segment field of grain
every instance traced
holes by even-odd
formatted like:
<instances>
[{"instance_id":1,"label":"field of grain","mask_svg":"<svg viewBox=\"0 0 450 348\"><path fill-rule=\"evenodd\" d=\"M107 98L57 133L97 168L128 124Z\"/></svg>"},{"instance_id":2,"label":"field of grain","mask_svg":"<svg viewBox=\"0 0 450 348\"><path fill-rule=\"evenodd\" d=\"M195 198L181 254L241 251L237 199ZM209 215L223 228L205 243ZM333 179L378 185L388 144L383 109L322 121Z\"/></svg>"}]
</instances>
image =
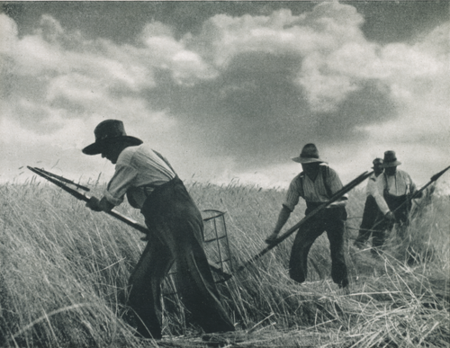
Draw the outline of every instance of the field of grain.
<instances>
[{"instance_id":1,"label":"field of grain","mask_svg":"<svg viewBox=\"0 0 450 348\"><path fill-rule=\"evenodd\" d=\"M184 312L173 293L164 299L164 339L159 342L138 339L125 319L129 314L124 304L127 294L127 280L145 245L140 239L141 234L103 213L90 212L84 205L56 187L34 181L24 184L4 184L0 186L0 347L203 347L212 346L247 347L449 347L450 337L449 293L450 196L434 195L429 203L418 209L405 239L401 240L394 231L388 238L384 255L377 259L372 258L369 250L357 250L353 245L361 219L364 200L362 189L365 184L350 193L345 248L351 283L350 294L343 293L331 280L328 241L324 233L311 248L307 283L298 284L289 279L287 271L292 236L253 265L219 286L225 304L238 330L233 334L203 336L199 328L186 321ZM190 183L188 189L201 210L212 209L224 210L233 262L236 268L264 248L264 241L274 226L285 192L280 190L232 185L224 186ZM303 217L304 205L300 204L285 227L292 226ZM125 204L117 209L134 219L142 221L137 211ZM96 187L97 196L102 188Z\"/></svg>"}]
</instances>

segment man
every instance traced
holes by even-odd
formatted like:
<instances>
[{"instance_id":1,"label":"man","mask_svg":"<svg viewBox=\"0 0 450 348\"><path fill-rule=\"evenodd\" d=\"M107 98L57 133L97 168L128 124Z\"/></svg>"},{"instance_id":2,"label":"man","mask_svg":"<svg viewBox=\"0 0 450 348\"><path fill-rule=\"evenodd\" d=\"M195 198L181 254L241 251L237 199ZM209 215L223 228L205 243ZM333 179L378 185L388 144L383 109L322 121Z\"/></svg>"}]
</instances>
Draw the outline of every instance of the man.
<instances>
[{"instance_id":1,"label":"man","mask_svg":"<svg viewBox=\"0 0 450 348\"><path fill-rule=\"evenodd\" d=\"M141 211L145 218L145 222L149 230L148 243L129 281L130 289L129 304L138 317L137 330L144 338L161 339L161 293L160 286L172 265L175 261L177 270L175 281L183 302L195 322L199 324L206 333L217 332L234 331L234 327L221 304L203 247L203 221L200 213L181 180L177 176L170 164L164 157L144 144L140 139L126 135L122 121L117 120L104 120L95 129L95 142L83 149L83 153L90 155L100 154L116 165L114 175L108 185L103 197L100 201L94 197L86 205L96 211L107 211L120 204L126 194L130 204Z\"/></svg>"},{"instance_id":2,"label":"man","mask_svg":"<svg viewBox=\"0 0 450 348\"><path fill-rule=\"evenodd\" d=\"M366 199L363 213L362 222L360 226L359 234L354 243L354 245L360 249L363 249L365 244L369 238L373 227L375 222L378 215L379 209L374 197L374 191L377 190L376 181L377 177L383 172L383 166L382 168L383 160L380 158L375 158L373 161L373 167L374 173L369 177L368 182L366 188Z\"/></svg>"},{"instance_id":3,"label":"man","mask_svg":"<svg viewBox=\"0 0 450 348\"><path fill-rule=\"evenodd\" d=\"M376 255L384 243L386 231L392 230L394 224L398 224L400 236L403 237L408 223L408 216L411 209L411 196L415 194L417 190L415 183L412 180L408 173L397 169L397 166L401 164L397 159L394 151L389 150L384 153L384 158L382 166L385 172L377 178L376 183L377 188L373 193L375 199L380 211L375 222L373 236L373 246L372 253ZM416 198L423 197L421 192Z\"/></svg>"},{"instance_id":4,"label":"man","mask_svg":"<svg viewBox=\"0 0 450 348\"><path fill-rule=\"evenodd\" d=\"M308 220L300 228L295 238L291 253L289 268L290 277L300 283L305 282L307 275L307 259L309 250L316 239L326 230L330 243L332 266L331 275L334 282L338 284L340 288L347 288L348 284L347 269L345 262L343 246L344 246L344 222L346 218L346 212L345 208L347 197L340 199ZM281 210L273 233L266 239L266 243L270 244L276 241L278 234L289 218L290 214L298 203L301 196L305 199L307 207L304 215L307 215L320 205L327 201L338 191L343 187L337 173L319 158L318 150L314 144L306 144L302 150L300 156L293 158L295 162L301 163L303 171L293 179L289 187L285 201Z\"/></svg>"}]
</instances>

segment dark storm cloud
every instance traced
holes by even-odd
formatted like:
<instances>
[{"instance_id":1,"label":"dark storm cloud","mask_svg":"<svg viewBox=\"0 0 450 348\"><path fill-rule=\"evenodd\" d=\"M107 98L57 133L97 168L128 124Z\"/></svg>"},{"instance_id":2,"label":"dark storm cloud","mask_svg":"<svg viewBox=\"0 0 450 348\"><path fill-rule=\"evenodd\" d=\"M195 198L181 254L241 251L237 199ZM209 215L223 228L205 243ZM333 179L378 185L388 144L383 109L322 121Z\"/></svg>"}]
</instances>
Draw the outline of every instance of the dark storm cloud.
<instances>
[{"instance_id":1,"label":"dark storm cloud","mask_svg":"<svg viewBox=\"0 0 450 348\"><path fill-rule=\"evenodd\" d=\"M180 86L175 83L168 72L161 71L158 75L158 91L151 91L145 96L151 108L165 110L178 117L184 131L181 136L200 147L208 156L229 156L234 158L241 167L258 166L285 160L286 154L298 151L304 142L315 141L325 144L338 144L363 138L364 132L359 130L361 126L380 123L395 117L395 104L390 100L390 89L378 81L362 81L358 89L350 94L333 112L321 113L311 111L303 89L292 81L302 61L298 56L266 54L259 52L251 52L238 55L230 61L225 71L216 79L194 86Z\"/></svg>"},{"instance_id":2,"label":"dark storm cloud","mask_svg":"<svg viewBox=\"0 0 450 348\"><path fill-rule=\"evenodd\" d=\"M363 127L369 125L380 124L395 118L397 114L395 102L392 100L390 88L386 85L379 81L373 80L362 81L358 90L350 93L346 99L340 104L336 112L331 113L319 114L313 132L317 134L324 143L330 144L363 139L365 132L360 130Z\"/></svg>"},{"instance_id":3,"label":"dark storm cloud","mask_svg":"<svg viewBox=\"0 0 450 348\"><path fill-rule=\"evenodd\" d=\"M257 15L265 15L282 8L290 8L297 14L313 8L317 3L304 1L296 2L289 1L263 2L233 1L221 1L217 2L207 1L132 1L125 2L117 1L66 1L62 2L54 1L36 2L11 2L2 4L2 11L17 22L21 24L18 32L21 36L32 33L42 14L48 14L62 23L69 30L78 30L90 38L100 37L110 39L119 43L134 42L134 38L141 32L146 23L153 21L159 21L174 27L175 35L179 38L188 32L196 33L200 31L204 21L217 14L226 14L232 16L240 16L244 14Z\"/></svg>"},{"instance_id":4,"label":"dark storm cloud","mask_svg":"<svg viewBox=\"0 0 450 348\"><path fill-rule=\"evenodd\" d=\"M243 1L221 1L217 2L207 1L133 1L129 2L111 1L48 1L36 2L4 2L1 6L3 12L20 24L19 31L20 35L30 34L34 29L42 14L46 13L63 23L68 30L78 30L91 38L103 37L120 43L127 42L133 42L134 38L140 33L145 23L152 21L160 21L172 26L178 38L189 32L195 34L199 32L204 21L217 14L226 14L232 16L239 16L243 14L256 15L267 15L282 8L291 10L294 15L298 15L306 11L311 11L313 7L317 5L317 1L263 1L259 2ZM341 1L341 3L353 6L364 16L365 20L362 29L368 39L382 43L409 40L423 31L427 31L448 20L450 1Z\"/></svg>"},{"instance_id":5,"label":"dark storm cloud","mask_svg":"<svg viewBox=\"0 0 450 348\"><path fill-rule=\"evenodd\" d=\"M420 35L424 32L428 32L437 26L449 20L450 1L433 0L435 1L356 1L344 2L352 5L364 16L365 20L362 29L368 40L379 42L384 44L394 42L400 42L409 41Z\"/></svg>"}]
</instances>

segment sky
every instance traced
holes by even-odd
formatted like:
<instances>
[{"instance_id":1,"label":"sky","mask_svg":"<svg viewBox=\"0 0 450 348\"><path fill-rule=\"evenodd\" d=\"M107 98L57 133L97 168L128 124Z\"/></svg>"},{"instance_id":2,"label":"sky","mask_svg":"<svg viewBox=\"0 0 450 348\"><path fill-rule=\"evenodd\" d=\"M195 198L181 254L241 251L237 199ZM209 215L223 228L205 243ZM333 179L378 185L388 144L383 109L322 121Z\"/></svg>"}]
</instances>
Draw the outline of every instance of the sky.
<instances>
[{"instance_id":1,"label":"sky","mask_svg":"<svg viewBox=\"0 0 450 348\"><path fill-rule=\"evenodd\" d=\"M232 183L285 188L302 167L290 159L298 155L305 144L316 143L321 158L337 171L344 184L371 168L373 159L392 149L403 164L398 168L407 171L418 185L424 185L433 174L450 165L450 24L449 1L261 1L183 2L2 2L0 17L0 111L0 182L19 182L32 177L26 166L37 166L74 180L109 179L115 167L100 156L85 156L80 150L93 142L95 126L104 119L122 119L127 134L140 138L168 158L182 180L227 184ZM450 176L447 172L440 181L447 186Z\"/></svg>"}]
</instances>

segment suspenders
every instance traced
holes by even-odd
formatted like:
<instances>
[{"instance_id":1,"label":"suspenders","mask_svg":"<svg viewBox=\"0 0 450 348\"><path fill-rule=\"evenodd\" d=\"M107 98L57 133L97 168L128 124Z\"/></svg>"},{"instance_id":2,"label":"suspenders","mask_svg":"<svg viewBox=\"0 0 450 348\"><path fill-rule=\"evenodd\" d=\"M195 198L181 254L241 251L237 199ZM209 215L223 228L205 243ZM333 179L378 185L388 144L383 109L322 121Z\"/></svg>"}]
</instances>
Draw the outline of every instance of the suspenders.
<instances>
[{"instance_id":1,"label":"suspenders","mask_svg":"<svg viewBox=\"0 0 450 348\"><path fill-rule=\"evenodd\" d=\"M327 194L329 198L332 197L333 194L327 182L327 178L329 177L329 167L327 166L320 166L319 169L321 173L324 185L327 192ZM305 192L304 187L304 178L305 174L303 171L300 175L300 182L303 192Z\"/></svg>"},{"instance_id":2,"label":"suspenders","mask_svg":"<svg viewBox=\"0 0 450 348\"><path fill-rule=\"evenodd\" d=\"M389 191L388 183L386 174L384 172L383 175L385 183L385 187L383 191L383 194L386 195L390 194ZM405 191L403 195L407 195L411 194L411 188L410 183L405 182ZM398 194L397 185L397 174L399 173L396 173L395 178L395 187L396 189L395 194Z\"/></svg>"},{"instance_id":3,"label":"suspenders","mask_svg":"<svg viewBox=\"0 0 450 348\"><path fill-rule=\"evenodd\" d=\"M320 169L324 185L327 192L328 198L331 198L333 195L333 191L332 193L331 188L327 182L327 178L329 177L329 167L327 166L321 166ZM339 219L345 221L347 218L347 213L345 207L339 207L337 211L339 212ZM305 200L307 205L307 209L306 214L308 213L308 210L311 211L311 209L314 209L319 205L323 203L309 202ZM300 176L300 183L304 194L304 183L303 179L305 174L302 172Z\"/></svg>"}]
</instances>

